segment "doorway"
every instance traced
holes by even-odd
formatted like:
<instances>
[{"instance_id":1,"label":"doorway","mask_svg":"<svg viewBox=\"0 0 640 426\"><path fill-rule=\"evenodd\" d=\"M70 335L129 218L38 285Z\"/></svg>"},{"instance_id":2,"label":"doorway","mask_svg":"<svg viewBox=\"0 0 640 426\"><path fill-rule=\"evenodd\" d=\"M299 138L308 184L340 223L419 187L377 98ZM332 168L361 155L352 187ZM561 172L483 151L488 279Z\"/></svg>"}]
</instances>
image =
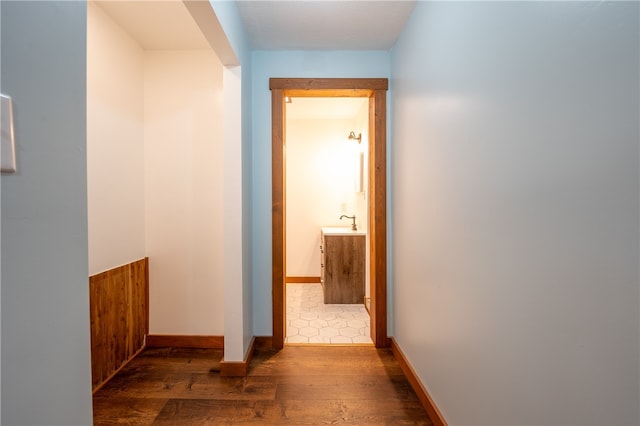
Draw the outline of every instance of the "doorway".
<instances>
[{"instance_id":1,"label":"doorway","mask_svg":"<svg viewBox=\"0 0 640 426\"><path fill-rule=\"evenodd\" d=\"M368 170L367 154L368 140L368 98L358 97L341 98L291 97L286 103L286 169L285 176L286 218L286 289L285 293L286 327L285 344L372 344L367 299L369 295L368 262L368 211L366 185Z\"/></svg>"},{"instance_id":2,"label":"doorway","mask_svg":"<svg viewBox=\"0 0 640 426\"><path fill-rule=\"evenodd\" d=\"M272 267L273 347L279 349L284 346L285 332L286 264L286 216L285 153L284 147L286 142L285 97L365 97L369 99L369 171L368 191L369 215L368 219L370 239L369 252L371 338L376 347L388 347L387 326L387 304L386 281L387 270L386 249L386 93L388 86L388 79L292 79L272 78L269 83L272 94Z\"/></svg>"}]
</instances>

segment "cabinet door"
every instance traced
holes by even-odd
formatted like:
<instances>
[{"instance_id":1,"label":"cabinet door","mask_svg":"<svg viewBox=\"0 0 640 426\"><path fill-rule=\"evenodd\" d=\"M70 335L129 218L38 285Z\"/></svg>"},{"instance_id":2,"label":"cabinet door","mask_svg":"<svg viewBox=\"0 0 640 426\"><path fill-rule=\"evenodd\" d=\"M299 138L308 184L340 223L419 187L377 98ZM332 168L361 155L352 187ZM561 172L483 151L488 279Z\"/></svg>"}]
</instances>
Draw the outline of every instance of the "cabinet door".
<instances>
[{"instance_id":1,"label":"cabinet door","mask_svg":"<svg viewBox=\"0 0 640 426\"><path fill-rule=\"evenodd\" d=\"M332 304L359 304L363 303L365 288L365 239L364 235L344 236L324 235L324 302Z\"/></svg>"}]
</instances>

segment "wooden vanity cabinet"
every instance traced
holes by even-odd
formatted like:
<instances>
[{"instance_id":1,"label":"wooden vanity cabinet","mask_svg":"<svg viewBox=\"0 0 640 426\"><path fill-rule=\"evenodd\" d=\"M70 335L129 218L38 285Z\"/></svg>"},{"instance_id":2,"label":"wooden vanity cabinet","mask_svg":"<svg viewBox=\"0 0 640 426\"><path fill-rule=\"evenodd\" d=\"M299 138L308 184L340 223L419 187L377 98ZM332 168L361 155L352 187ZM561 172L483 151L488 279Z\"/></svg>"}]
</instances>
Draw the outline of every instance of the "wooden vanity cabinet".
<instances>
[{"instance_id":1,"label":"wooden vanity cabinet","mask_svg":"<svg viewBox=\"0 0 640 426\"><path fill-rule=\"evenodd\" d=\"M321 233L321 279L325 304L363 304L365 292L365 252L366 236L361 234L345 235L336 235Z\"/></svg>"}]
</instances>

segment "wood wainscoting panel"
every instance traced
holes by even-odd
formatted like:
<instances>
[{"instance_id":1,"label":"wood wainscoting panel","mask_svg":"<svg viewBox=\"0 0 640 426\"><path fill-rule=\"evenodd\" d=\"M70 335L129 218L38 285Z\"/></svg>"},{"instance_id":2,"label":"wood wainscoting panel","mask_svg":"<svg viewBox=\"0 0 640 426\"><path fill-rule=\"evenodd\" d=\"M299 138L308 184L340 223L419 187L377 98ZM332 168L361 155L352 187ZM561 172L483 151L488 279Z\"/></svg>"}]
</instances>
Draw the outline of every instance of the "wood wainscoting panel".
<instances>
[{"instance_id":1,"label":"wood wainscoting panel","mask_svg":"<svg viewBox=\"0 0 640 426\"><path fill-rule=\"evenodd\" d=\"M148 257L89 277L90 297L91 356L92 374L92 387L95 391L99 387L143 348L148 328L149 315L148 302Z\"/></svg>"}]
</instances>

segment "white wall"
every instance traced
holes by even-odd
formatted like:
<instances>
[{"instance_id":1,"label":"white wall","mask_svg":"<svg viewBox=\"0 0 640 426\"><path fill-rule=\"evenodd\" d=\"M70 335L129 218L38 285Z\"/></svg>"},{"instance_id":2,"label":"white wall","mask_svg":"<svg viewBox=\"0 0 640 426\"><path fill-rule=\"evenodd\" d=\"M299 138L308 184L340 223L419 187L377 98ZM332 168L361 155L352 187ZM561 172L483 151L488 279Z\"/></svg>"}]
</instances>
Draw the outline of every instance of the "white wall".
<instances>
[{"instance_id":1,"label":"white wall","mask_svg":"<svg viewBox=\"0 0 640 426\"><path fill-rule=\"evenodd\" d=\"M86 425L92 423L87 240L86 107L86 2L2 2L2 49L1 90L14 98L18 173L2 177L2 331L2 425Z\"/></svg>"},{"instance_id":2,"label":"white wall","mask_svg":"<svg viewBox=\"0 0 640 426\"><path fill-rule=\"evenodd\" d=\"M225 340L224 357L225 361L243 361L248 347L244 336L246 311L244 311L245 303L242 299L248 296L244 288L244 247L243 216L243 195L244 180L242 167L241 118L242 100L241 67L226 67L223 72L224 136L224 175L224 194L223 198L224 208L224 281L225 301L224 308Z\"/></svg>"},{"instance_id":3,"label":"white wall","mask_svg":"<svg viewBox=\"0 0 640 426\"><path fill-rule=\"evenodd\" d=\"M390 77L389 65L390 57L389 52L375 51L253 51L252 100L252 152L253 156L252 195L253 224L252 235L253 292L254 334L259 336L272 334L271 283L272 270L271 243L272 230L271 217L271 93L269 89L269 77L310 77L329 78L334 77L347 78L351 77L380 78Z\"/></svg>"},{"instance_id":4,"label":"white wall","mask_svg":"<svg viewBox=\"0 0 640 426\"><path fill-rule=\"evenodd\" d=\"M348 219L339 220L342 214L351 215L356 214L359 229L366 230L366 219L356 210L357 200L355 190L355 183L358 161L358 142L348 140L349 132L355 129L355 119L288 119L286 126L287 141L286 146L286 200L287 276L320 277L320 228L324 226L350 226L352 222Z\"/></svg>"},{"instance_id":5,"label":"white wall","mask_svg":"<svg viewBox=\"0 0 640 426\"><path fill-rule=\"evenodd\" d=\"M224 300L223 295L223 214L222 67L214 53L208 50L193 51L146 51L144 61L145 76L144 83L145 205L147 254L150 259L150 334L192 334L219 335L223 333Z\"/></svg>"},{"instance_id":6,"label":"white wall","mask_svg":"<svg viewBox=\"0 0 640 426\"><path fill-rule=\"evenodd\" d=\"M90 3L88 11L88 154L89 248L90 270L92 274L140 259L146 255L150 257L150 332L154 334L223 334L223 307L222 164L222 66L212 51L146 51L97 6Z\"/></svg>"},{"instance_id":7,"label":"white wall","mask_svg":"<svg viewBox=\"0 0 640 426\"><path fill-rule=\"evenodd\" d=\"M143 103L144 52L140 45L126 33L93 2L88 2L87 17L87 165L89 240L89 274L92 275L145 257L144 178Z\"/></svg>"},{"instance_id":8,"label":"white wall","mask_svg":"<svg viewBox=\"0 0 640 426\"><path fill-rule=\"evenodd\" d=\"M639 100L639 3L589 2L473 3L419 2L392 54L393 120L393 240L394 336L451 425L638 425L639 377Z\"/></svg>"}]
</instances>

